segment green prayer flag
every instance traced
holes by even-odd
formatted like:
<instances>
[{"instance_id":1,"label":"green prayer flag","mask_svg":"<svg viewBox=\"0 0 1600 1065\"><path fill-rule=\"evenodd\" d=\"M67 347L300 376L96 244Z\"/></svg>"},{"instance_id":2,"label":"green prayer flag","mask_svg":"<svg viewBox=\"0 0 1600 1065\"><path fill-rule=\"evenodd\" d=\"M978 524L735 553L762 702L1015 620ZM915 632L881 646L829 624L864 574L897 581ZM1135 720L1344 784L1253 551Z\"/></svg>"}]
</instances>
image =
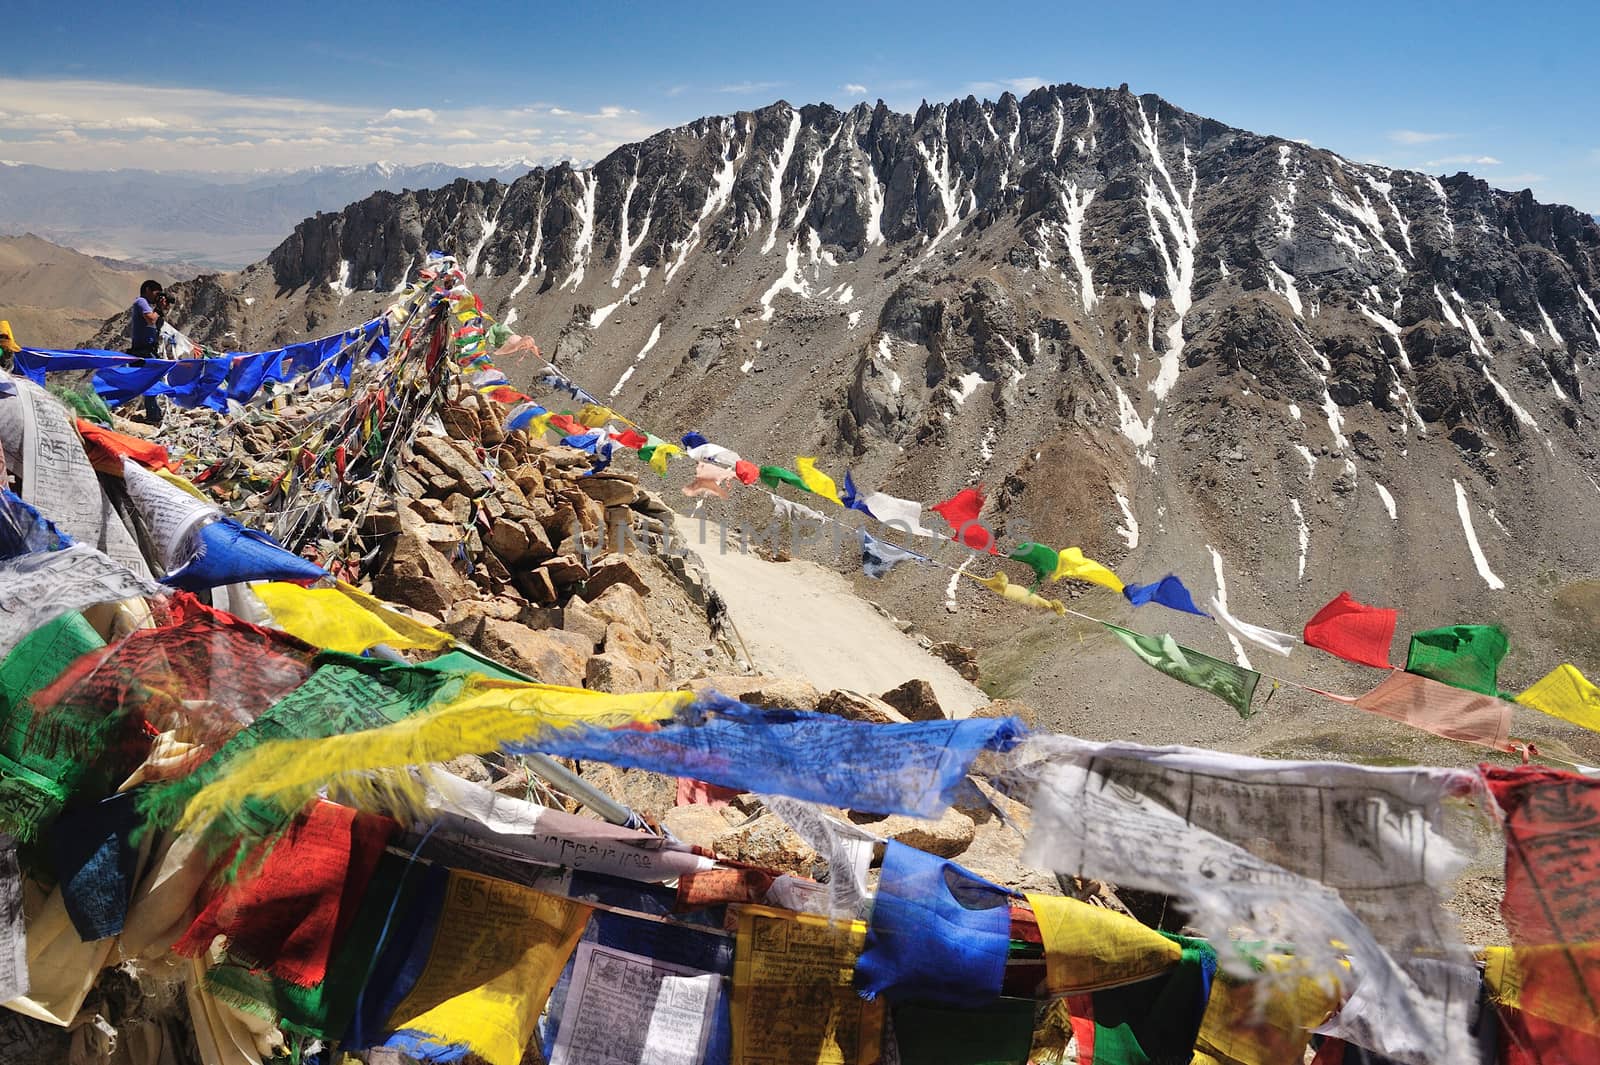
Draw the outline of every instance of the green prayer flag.
<instances>
[{"instance_id":1,"label":"green prayer flag","mask_svg":"<svg viewBox=\"0 0 1600 1065\"><path fill-rule=\"evenodd\" d=\"M810 492L799 474L783 467L771 466L761 466L759 472L759 478L767 487L775 488L781 483L786 483L802 491Z\"/></svg>"},{"instance_id":2,"label":"green prayer flag","mask_svg":"<svg viewBox=\"0 0 1600 1065\"><path fill-rule=\"evenodd\" d=\"M328 651L316 656L317 668L302 685L274 704L188 776L150 789L140 800L140 810L151 827L164 828L176 822L192 797L219 777L233 761L266 741L285 739L317 739L387 726L457 695L467 679L463 674ZM278 820L278 810L271 810L270 820ZM247 825L229 826L243 833ZM255 826L258 832L270 826Z\"/></svg>"},{"instance_id":3,"label":"green prayer flag","mask_svg":"<svg viewBox=\"0 0 1600 1065\"><path fill-rule=\"evenodd\" d=\"M1040 543L1028 542L1019 546L1008 555L1008 559L1025 564L1033 570L1036 576L1034 587L1053 577L1059 563L1059 553L1054 549Z\"/></svg>"},{"instance_id":4,"label":"green prayer flag","mask_svg":"<svg viewBox=\"0 0 1600 1065\"><path fill-rule=\"evenodd\" d=\"M1180 681L1213 694L1235 708L1241 717L1251 717L1251 703L1254 691L1260 679L1259 673L1178 645L1169 633L1159 638L1138 633L1104 622L1109 631L1148 665Z\"/></svg>"},{"instance_id":5,"label":"green prayer flag","mask_svg":"<svg viewBox=\"0 0 1600 1065\"><path fill-rule=\"evenodd\" d=\"M403 924L425 868L395 854L383 854L347 933L334 948L323 983L310 987L298 986L231 960L206 972L206 988L228 1005L269 1020L288 1031L321 1039L338 1039L345 1033L383 944L381 939L386 924L393 930Z\"/></svg>"},{"instance_id":6,"label":"green prayer flag","mask_svg":"<svg viewBox=\"0 0 1600 1065\"><path fill-rule=\"evenodd\" d=\"M1407 671L1459 688L1493 696L1498 695L1497 680L1498 667L1510 647L1503 629L1492 625L1458 625L1417 632L1411 637L1406 667Z\"/></svg>"},{"instance_id":7,"label":"green prayer flag","mask_svg":"<svg viewBox=\"0 0 1600 1065\"><path fill-rule=\"evenodd\" d=\"M87 767L64 755L47 753L39 744L27 741L33 712L29 697L55 679L80 655L102 648L105 644L81 614L73 613L58 618L30 633L9 652L0 666L0 829L26 842L35 838L43 822L57 815Z\"/></svg>"},{"instance_id":8,"label":"green prayer flag","mask_svg":"<svg viewBox=\"0 0 1600 1065\"><path fill-rule=\"evenodd\" d=\"M914 1003L901 1003L892 1008L893 1027L901 1062L912 1065L1025 1065L1032 1048L1036 1003L1032 1000L1000 998L980 1007L961 1009Z\"/></svg>"},{"instance_id":9,"label":"green prayer flag","mask_svg":"<svg viewBox=\"0 0 1600 1065\"><path fill-rule=\"evenodd\" d=\"M1164 974L1135 983L1092 993L1095 1030L1092 1065L1157 1065L1161 1063L1189 1063L1208 1002L1217 960L1213 949L1203 941L1160 933L1180 944L1181 956L1177 966Z\"/></svg>"}]
</instances>

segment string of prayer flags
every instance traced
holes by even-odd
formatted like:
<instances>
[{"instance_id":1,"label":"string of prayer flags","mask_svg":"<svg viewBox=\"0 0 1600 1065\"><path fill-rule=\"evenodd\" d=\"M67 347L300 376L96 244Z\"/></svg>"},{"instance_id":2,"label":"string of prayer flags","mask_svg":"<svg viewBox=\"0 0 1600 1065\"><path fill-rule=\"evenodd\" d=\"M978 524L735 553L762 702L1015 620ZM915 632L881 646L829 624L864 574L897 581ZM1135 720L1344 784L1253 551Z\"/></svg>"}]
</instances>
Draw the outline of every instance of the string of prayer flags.
<instances>
[{"instance_id":1,"label":"string of prayer flags","mask_svg":"<svg viewBox=\"0 0 1600 1065\"><path fill-rule=\"evenodd\" d=\"M1005 998L980 1006L965 1004L960 1008L928 1006L912 1002L896 1003L891 1010L892 1032L902 1065L1027 1065L1033 1046L1036 1004L1032 999Z\"/></svg>"},{"instance_id":2,"label":"string of prayer flags","mask_svg":"<svg viewBox=\"0 0 1600 1065\"><path fill-rule=\"evenodd\" d=\"M1278 655L1289 657L1297 641L1292 635L1242 621L1232 615L1220 597L1213 595L1209 604L1212 617L1224 631L1237 639L1244 640Z\"/></svg>"},{"instance_id":3,"label":"string of prayer flags","mask_svg":"<svg viewBox=\"0 0 1600 1065\"><path fill-rule=\"evenodd\" d=\"M1019 585L1013 585L1002 571L987 578L979 578L969 574L973 580L1009 600L1028 607L1053 611L1059 616L1065 615L1066 610L1065 605L1059 600L1047 599Z\"/></svg>"},{"instance_id":4,"label":"string of prayer flags","mask_svg":"<svg viewBox=\"0 0 1600 1065\"><path fill-rule=\"evenodd\" d=\"M733 1061L739 1065L766 1061L797 1065L879 1065L883 1040L884 1010L882 1001L861 999L852 986L854 970L868 930L862 921L835 922L823 917L748 905L736 910L736 949L733 986Z\"/></svg>"},{"instance_id":5,"label":"string of prayer flags","mask_svg":"<svg viewBox=\"0 0 1600 1065\"><path fill-rule=\"evenodd\" d=\"M954 798L974 760L985 750L1007 751L1023 732L1016 718L941 720L880 725L842 719L827 713L756 708L718 695L709 695L680 714L679 720L654 731L578 727L549 733L505 748L510 753L540 752L563 757L601 760L620 767L647 769L671 776L687 776L743 791L777 794L862 811L923 817L938 817Z\"/></svg>"},{"instance_id":6,"label":"string of prayer flags","mask_svg":"<svg viewBox=\"0 0 1600 1065\"><path fill-rule=\"evenodd\" d=\"M1457 625L1414 633L1411 638L1406 667L1406 671L1458 688L1491 696L1498 696L1497 677L1499 665L1509 649L1508 640L1503 630L1493 625Z\"/></svg>"},{"instance_id":7,"label":"string of prayer flags","mask_svg":"<svg viewBox=\"0 0 1600 1065\"><path fill-rule=\"evenodd\" d=\"M1146 1065L1151 1062L1187 1062L1192 1054L1209 1001L1218 960L1214 952L1204 941L1180 937L1170 937L1179 948L1177 961L1168 971L1135 983L1123 984L1068 998L1067 1003L1078 1045L1078 1061L1083 1065Z\"/></svg>"},{"instance_id":8,"label":"string of prayer flags","mask_svg":"<svg viewBox=\"0 0 1600 1065\"><path fill-rule=\"evenodd\" d=\"M1446 738L1477 744L1508 753L1519 752L1524 748L1510 738L1512 704L1499 698L1470 692L1411 673L1396 671L1371 691L1352 699L1327 693L1322 693L1366 711L1380 714Z\"/></svg>"},{"instance_id":9,"label":"string of prayer flags","mask_svg":"<svg viewBox=\"0 0 1600 1065\"><path fill-rule=\"evenodd\" d=\"M1523 1012L1592 1035L1600 1035L1600 944L1600 902L1594 891L1594 871L1600 867L1600 780L1544 766L1503 767L1487 765L1481 767L1487 787L1500 811L1506 843L1505 888L1500 911L1513 943L1512 960L1518 975L1518 1006Z\"/></svg>"},{"instance_id":10,"label":"string of prayer flags","mask_svg":"<svg viewBox=\"0 0 1600 1065\"><path fill-rule=\"evenodd\" d=\"M799 474L785 468L777 466L760 466L759 471L759 477L762 483L775 490L780 484L787 484L803 491L808 491L803 478Z\"/></svg>"},{"instance_id":11,"label":"string of prayer flags","mask_svg":"<svg viewBox=\"0 0 1600 1065\"><path fill-rule=\"evenodd\" d=\"M1518 695L1515 701L1544 713L1579 725L1592 731L1600 732L1600 688L1591 682L1573 665L1566 663L1559 666Z\"/></svg>"},{"instance_id":12,"label":"string of prayer flags","mask_svg":"<svg viewBox=\"0 0 1600 1065\"><path fill-rule=\"evenodd\" d=\"M1050 580L1072 579L1084 581L1102 586L1120 594L1124 591L1124 584L1111 570L1100 563L1085 557L1081 549L1077 547L1070 547L1059 551L1057 564Z\"/></svg>"},{"instance_id":13,"label":"string of prayer flags","mask_svg":"<svg viewBox=\"0 0 1600 1065\"><path fill-rule=\"evenodd\" d=\"M833 479L817 468L815 457L806 457L802 456L795 459L795 467L805 489L813 494L823 497L839 505L843 505Z\"/></svg>"},{"instance_id":14,"label":"string of prayer flags","mask_svg":"<svg viewBox=\"0 0 1600 1065\"><path fill-rule=\"evenodd\" d=\"M1253 695L1260 678L1259 673L1178 645L1170 633L1159 637L1148 636L1107 623L1103 623L1107 630L1145 663L1175 679L1216 696L1233 707L1242 718L1250 718Z\"/></svg>"},{"instance_id":15,"label":"string of prayer flags","mask_svg":"<svg viewBox=\"0 0 1600 1065\"><path fill-rule=\"evenodd\" d=\"M357 654L379 644L395 649L441 649L450 645L452 638L447 634L413 622L403 631L393 627L342 588L308 588L285 582L266 582L251 586L251 591L270 611L275 626L319 648Z\"/></svg>"},{"instance_id":16,"label":"string of prayer flags","mask_svg":"<svg viewBox=\"0 0 1600 1065\"><path fill-rule=\"evenodd\" d=\"M957 1006L983 1002L1000 996L1010 936L1009 892L949 861L891 840L886 846L877 896L873 905L866 942L856 966L856 987L868 998L883 994L895 999Z\"/></svg>"},{"instance_id":17,"label":"string of prayer flags","mask_svg":"<svg viewBox=\"0 0 1600 1065\"><path fill-rule=\"evenodd\" d=\"M1176 575L1169 574L1156 582L1142 585L1134 584L1125 586L1123 590L1124 595L1133 606L1140 606L1153 602L1172 609L1205 617L1210 616L1196 606L1190 592Z\"/></svg>"},{"instance_id":18,"label":"string of prayer flags","mask_svg":"<svg viewBox=\"0 0 1600 1065\"><path fill-rule=\"evenodd\" d=\"M863 572L870 578L881 579L898 563L911 560L925 560L923 556L878 539L862 529L861 534L862 541L861 556Z\"/></svg>"},{"instance_id":19,"label":"string of prayer flags","mask_svg":"<svg viewBox=\"0 0 1600 1065\"><path fill-rule=\"evenodd\" d=\"M690 497L712 497L726 499L730 496L729 482L735 480L734 470L703 461L697 461L694 479L682 488L683 495Z\"/></svg>"},{"instance_id":20,"label":"string of prayer flags","mask_svg":"<svg viewBox=\"0 0 1600 1065\"><path fill-rule=\"evenodd\" d=\"M1341 591L1339 595L1318 611L1304 626L1303 637L1305 643L1349 661L1384 669L1392 669L1389 659L1389 651L1398 619L1398 611L1390 608L1373 607L1355 600L1347 591Z\"/></svg>"},{"instance_id":21,"label":"string of prayer flags","mask_svg":"<svg viewBox=\"0 0 1600 1065\"><path fill-rule=\"evenodd\" d=\"M518 1065L535 1032L536 1022L591 913L589 906L456 868L452 870L426 961L410 990L391 1013L386 1027L393 1032L382 1044L423 1062L452 1062L473 1053L491 1065Z\"/></svg>"},{"instance_id":22,"label":"string of prayer flags","mask_svg":"<svg viewBox=\"0 0 1600 1065\"><path fill-rule=\"evenodd\" d=\"M236 881L219 887L184 936L172 948L177 954L194 957L208 951L218 934L228 936L229 953L252 969L263 969L288 983L310 988L325 979L330 955L354 919L356 909L396 824L386 818L360 814L331 802L317 801L282 836L256 855Z\"/></svg>"}]
</instances>

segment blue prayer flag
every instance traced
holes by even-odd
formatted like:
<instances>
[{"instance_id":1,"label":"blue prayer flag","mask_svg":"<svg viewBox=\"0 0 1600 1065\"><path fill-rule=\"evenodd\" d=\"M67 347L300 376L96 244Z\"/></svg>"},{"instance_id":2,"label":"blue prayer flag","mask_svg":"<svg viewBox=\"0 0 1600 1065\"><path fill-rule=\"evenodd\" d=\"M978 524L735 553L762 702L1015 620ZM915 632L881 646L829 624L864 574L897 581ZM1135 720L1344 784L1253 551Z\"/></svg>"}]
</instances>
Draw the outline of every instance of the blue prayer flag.
<instances>
[{"instance_id":1,"label":"blue prayer flag","mask_svg":"<svg viewBox=\"0 0 1600 1065\"><path fill-rule=\"evenodd\" d=\"M1143 585L1125 585L1124 595L1133 605L1138 606L1153 602L1181 611L1204 617L1210 617L1195 605L1191 594L1176 575L1168 575L1157 582Z\"/></svg>"},{"instance_id":2,"label":"blue prayer flag","mask_svg":"<svg viewBox=\"0 0 1600 1065\"><path fill-rule=\"evenodd\" d=\"M683 434L681 441L682 445L686 450L706 444L708 441L705 436L696 431L690 431Z\"/></svg>"},{"instance_id":3,"label":"blue prayer flag","mask_svg":"<svg viewBox=\"0 0 1600 1065\"><path fill-rule=\"evenodd\" d=\"M887 846L864 949L857 962L855 984L868 999L887 992L892 998L955 1005L971 1005L1000 996L1010 935L1009 892L949 861L890 840Z\"/></svg>"},{"instance_id":4,"label":"blue prayer flag","mask_svg":"<svg viewBox=\"0 0 1600 1065\"><path fill-rule=\"evenodd\" d=\"M1008 751L1025 730L1018 718L945 720L889 724L858 723L825 713L758 708L712 693L681 713L679 720L652 731L581 726L552 730L505 747L509 753L539 752L692 778L745 791L777 794L867 812L937 818L955 798L974 760L984 750Z\"/></svg>"},{"instance_id":5,"label":"blue prayer flag","mask_svg":"<svg viewBox=\"0 0 1600 1065\"><path fill-rule=\"evenodd\" d=\"M0 561L35 552L60 550L73 544L72 538L39 513L36 508L8 489L0 488Z\"/></svg>"},{"instance_id":6,"label":"blue prayer flag","mask_svg":"<svg viewBox=\"0 0 1600 1065\"><path fill-rule=\"evenodd\" d=\"M329 575L319 566L286 550L268 535L242 526L234 519L226 517L201 527L198 533L198 550L188 562L162 578L162 583L185 590L195 591L252 580L311 581L324 578Z\"/></svg>"}]
</instances>

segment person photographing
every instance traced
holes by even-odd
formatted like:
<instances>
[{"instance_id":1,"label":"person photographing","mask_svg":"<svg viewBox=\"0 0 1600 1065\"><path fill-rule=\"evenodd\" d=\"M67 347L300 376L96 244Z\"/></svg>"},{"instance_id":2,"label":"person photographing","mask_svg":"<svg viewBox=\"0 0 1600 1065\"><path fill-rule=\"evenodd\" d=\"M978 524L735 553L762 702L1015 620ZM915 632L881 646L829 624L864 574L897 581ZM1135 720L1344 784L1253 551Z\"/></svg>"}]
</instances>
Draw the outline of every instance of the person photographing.
<instances>
[{"instance_id":1,"label":"person photographing","mask_svg":"<svg viewBox=\"0 0 1600 1065\"><path fill-rule=\"evenodd\" d=\"M151 358L157 357L162 326L167 312L171 305L170 297L164 292L160 283L154 280L146 280L140 287L139 297L135 300L130 310L130 347L128 353L138 357Z\"/></svg>"}]
</instances>

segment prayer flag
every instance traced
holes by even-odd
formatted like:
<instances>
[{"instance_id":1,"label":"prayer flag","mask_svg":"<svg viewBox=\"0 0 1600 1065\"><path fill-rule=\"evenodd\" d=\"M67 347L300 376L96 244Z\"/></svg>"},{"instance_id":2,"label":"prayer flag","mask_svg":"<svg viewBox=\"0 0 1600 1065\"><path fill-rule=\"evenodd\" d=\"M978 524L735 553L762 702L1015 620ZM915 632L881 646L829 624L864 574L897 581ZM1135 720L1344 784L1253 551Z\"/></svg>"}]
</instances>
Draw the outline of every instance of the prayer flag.
<instances>
[{"instance_id":1,"label":"prayer flag","mask_svg":"<svg viewBox=\"0 0 1600 1065\"><path fill-rule=\"evenodd\" d=\"M1177 576L1170 574L1151 584L1125 586L1123 593L1132 605L1139 606L1154 602L1172 609L1206 617L1210 616L1195 605L1192 595Z\"/></svg>"},{"instance_id":2,"label":"prayer flag","mask_svg":"<svg viewBox=\"0 0 1600 1065\"><path fill-rule=\"evenodd\" d=\"M85 451L95 469L99 472L118 477L122 476L124 459L133 460L148 468L171 468L167 449L160 444L113 430L79 418L75 423L83 440Z\"/></svg>"},{"instance_id":3,"label":"prayer flag","mask_svg":"<svg viewBox=\"0 0 1600 1065\"><path fill-rule=\"evenodd\" d=\"M691 451L696 448L706 445L708 442L706 437L697 431L692 430L683 434L680 441L682 446L686 449Z\"/></svg>"},{"instance_id":4,"label":"prayer flag","mask_svg":"<svg viewBox=\"0 0 1600 1065\"><path fill-rule=\"evenodd\" d=\"M808 491L803 478L798 474L785 468L774 466L761 466L759 470L759 477L763 484L775 489L781 484L788 484L801 490Z\"/></svg>"},{"instance_id":5,"label":"prayer flag","mask_svg":"<svg viewBox=\"0 0 1600 1065\"><path fill-rule=\"evenodd\" d=\"M1193 1051L1206 1010L1217 965L1216 953L1201 940L1171 937L1179 947L1179 958L1171 970L1138 982L1111 987L1068 999L1074 1030L1080 1037L1079 1065L1148 1065L1152 1063L1187 1063Z\"/></svg>"},{"instance_id":6,"label":"prayer flag","mask_svg":"<svg viewBox=\"0 0 1600 1065\"><path fill-rule=\"evenodd\" d=\"M593 404L589 404L581 408L577 416L577 421L582 425L592 428L600 428L617 417L610 408Z\"/></svg>"},{"instance_id":7,"label":"prayer flag","mask_svg":"<svg viewBox=\"0 0 1600 1065\"><path fill-rule=\"evenodd\" d=\"M1065 605L1059 600L1047 599L1019 585L1013 585L1002 571L987 578L978 578L969 574L973 580L1009 600L1036 609L1051 610L1059 616L1065 615L1066 610Z\"/></svg>"},{"instance_id":8,"label":"prayer flag","mask_svg":"<svg viewBox=\"0 0 1600 1065\"><path fill-rule=\"evenodd\" d=\"M733 470L702 461L696 463L695 478L682 488L683 495L690 497L703 497L708 496L725 499L730 495L728 483L736 478Z\"/></svg>"},{"instance_id":9,"label":"prayer flag","mask_svg":"<svg viewBox=\"0 0 1600 1065\"><path fill-rule=\"evenodd\" d=\"M324 980L331 952L355 918L356 909L396 824L386 818L358 814L349 808L318 800L282 836L259 849L236 881L219 888L186 933L172 948L175 953L193 957L208 951L217 935L227 935L230 953L252 969L264 969L284 981L308 988Z\"/></svg>"},{"instance_id":10,"label":"prayer flag","mask_svg":"<svg viewBox=\"0 0 1600 1065\"><path fill-rule=\"evenodd\" d=\"M319 566L286 550L267 534L244 527L232 518L226 517L201 526L194 538L195 554L186 562L161 579L163 584L187 590L203 590L223 585L258 580L311 581L327 578L328 574Z\"/></svg>"},{"instance_id":11,"label":"prayer flag","mask_svg":"<svg viewBox=\"0 0 1600 1065\"><path fill-rule=\"evenodd\" d=\"M857 510L871 515L869 510L859 497L850 472L846 471L842 488L840 501L842 505L849 509Z\"/></svg>"},{"instance_id":12,"label":"prayer flag","mask_svg":"<svg viewBox=\"0 0 1600 1065\"><path fill-rule=\"evenodd\" d=\"M862 540L862 567L866 576L876 579L881 579L899 562L911 560L925 560L922 556L876 538L863 530L861 534Z\"/></svg>"},{"instance_id":13,"label":"prayer flag","mask_svg":"<svg viewBox=\"0 0 1600 1065\"><path fill-rule=\"evenodd\" d=\"M267 582L251 586L251 592L263 602L271 613L274 625L316 647L356 654L380 644L395 649L441 649L449 646L453 639L448 634L414 623L410 632L398 631L339 588L308 588L284 582Z\"/></svg>"},{"instance_id":14,"label":"prayer flag","mask_svg":"<svg viewBox=\"0 0 1600 1065\"><path fill-rule=\"evenodd\" d=\"M1059 552L1058 563L1051 580L1070 578L1100 585L1118 593L1123 592L1124 586L1120 579L1108 568L1096 561L1086 558L1079 547L1070 547Z\"/></svg>"},{"instance_id":15,"label":"prayer flag","mask_svg":"<svg viewBox=\"0 0 1600 1065\"><path fill-rule=\"evenodd\" d=\"M895 1004L892 1010L892 1029L902 1065L1025 1065L1032 1050L1036 1004L1032 999L1004 998L979 1007L963 1002L960 1009L909 1002Z\"/></svg>"},{"instance_id":16,"label":"prayer flag","mask_svg":"<svg viewBox=\"0 0 1600 1065\"><path fill-rule=\"evenodd\" d=\"M977 1004L1000 996L1010 934L1009 892L951 862L890 840L887 846L865 945L856 965L855 984L867 998L887 993L891 999L957 1005Z\"/></svg>"},{"instance_id":17,"label":"prayer flag","mask_svg":"<svg viewBox=\"0 0 1600 1065\"><path fill-rule=\"evenodd\" d=\"M36 508L8 489L0 487L0 561L35 552L60 550L73 544L72 538L42 515Z\"/></svg>"},{"instance_id":18,"label":"prayer flag","mask_svg":"<svg viewBox=\"0 0 1600 1065\"><path fill-rule=\"evenodd\" d=\"M639 450L647 444L648 438L633 428L629 428L620 433L611 434L612 439L624 447L634 450Z\"/></svg>"},{"instance_id":19,"label":"prayer flag","mask_svg":"<svg viewBox=\"0 0 1600 1065\"><path fill-rule=\"evenodd\" d=\"M1182 682L1215 695L1232 706L1241 717L1251 717L1251 701L1261 674L1208 656L1200 652L1179 646L1169 633L1157 638L1105 623L1107 630L1148 665Z\"/></svg>"},{"instance_id":20,"label":"prayer flag","mask_svg":"<svg viewBox=\"0 0 1600 1065\"><path fill-rule=\"evenodd\" d=\"M868 929L862 921L835 922L819 916L751 906L735 910L737 924L733 995L733 1062L738 1065L773 1062L793 1065L876 1065L880 1061L884 1014L882 1001L864 1001L852 987L853 971Z\"/></svg>"},{"instance_id":21,"label":"prayer flag","mask_svg":"<svg viewBox=\"0 0 1600 1065\"><path fill-rule=\"evenodd\" d=\"M1211 614L1224 631L1237 639L1242 639L1281 656L1289 657L1297 641L1292 635L1242 621L1233 616L1219 596L1213 596L1210 602Z\"/></svg>"},{"instance_id":22,"label":"prayer flag","mask_svg":"<svg viewBox=\"0 0 1600 1065\"><path fill-rule=\"evenodd\" d=\"M1371 691L1354 698L1321 691L1324 696L1368 712L1377 713L1446 738L1483 745L1500 751L1513 752L1523 749L1509 738L1512 704L1497 698L1468 692L1410 673L1394 671Z\"/></svg>"},{"instance_id":23,"label":"prayer flag","mask_svg":"<svg viewBox=\"0 0 1600 1065\"><path fill-rule=\"evenodd\" d=\"M1600 688L1588 680L1575 666L1568 663L1560 665L1516 697L1516 701L1549 715L1563 719L1600 733Z\"/></svg>"},{"instance_id":24,"label":"prayer flag","mask_svg":"<svg viewBox=\"0 0 1600 1065\"><path fill-rule=\"evenodd\" d=\"M1053 579L1059 563L1059 554L1054 549L1042 544L1028 542L1022 544L1007 555L1008 559L1023 563L1035 572L1034 588L1047 580Z\"/></svg>"},{"instance_id":25,"label":"prayer flag","mask_svg":"<svg viewBox=\"0 0 1600 1065\"><path fill-rule=\"evenodd\" d=\"M806 490L842 506L834 481L816 467L816 458L803 456L795 458L795 467Z\"/></svg>"},{"instance_id":26,"label":"prayer flag","mask_svg":"<svg viewBox=\"0 0 1600 1065\"><path fill-rule=\"evenodd\" d=\"M736 459L734 466L735 476L743 483L747 485L754 484L759 477L760 470L755 464L743 459Z\"/></svg>"},{"instance_id":27,"label":"prayer flag","mask_svg":"<svg viewBox=\"0 0 1600 1065\"><path fill-rule=\"evenodd\" d=\"M1600 1015L1594 1007L1600 996L1600 897L1596 893L1595 871L1600 868L1600 780L1544 766L1483 766L1484 780L1501 813L1506 844L1505 889L1500 911L1513 944L1511 961L1517 975L1517 1002L1523 1013L1594 1035L1600 1035Z\"/></svg>"},{"instance_id":28,"label":"prayer flag","mask_svg":"<svg viewBox=\"0 0 1600 1065\"><path fill-rule=\"evenodd\" d=\"M536 1022L592 911L586 905L460 869L452 870L425 965L408 993L393 1010L386 1027L394 1033L382 1044L425 1062L450 1062L473 1053L492 1065L518 1065L535 1031Z\"/></svg>"},{"instance_id":29,"label":"prayer flag","mask_svg":"<svg viewBox=\"0 0 1600 1065\"><path fill-rule=\"evenodd\" d=\"M666 476L668 463L670 456L681 453L682 449L676 445L663 443L656 446L648 459L649 466L660 476ZM642 449L639 454L643 455Z\"/></svg>"},{"instance_id":30,"label":"prayer flag","mask_svg":"<svg viewBox=\"0 0 1600 1065\"><path fill-rule=\"evenodd\" d=\"M880 492L863 494L852 508L864 511L877 520L900 531L929 538L937 538L937 534L922 525L922 504L916 501L897 498Z\"/></svg>"},{"instance_id":31,"label":"prayer flag","mask_svg":"<svg viewBox=\"0 0 1600 1065\"><path fill-rule=\"evenodd\" d=\"M87 943L119 934L123 929L138 867L138 850L131 842L131 835L139 822L132 793L122 793L65 813L51 827L48 840L51 862L66 910L78 935Z\"/></svg>"},{"instance_id":32,"label":"prayer flag","mask_svg":"<svg viewBox=\"0 0 1600 1065\"><path fill-rule=\"evenodd\" d=\"M1081 993L1144 980L1171 969L1180 961L1181 949L1178 944L1125 914L1070 898L1030 894L1025 897L1036 918L1043 942L1049 993L1053 996Z\"/></svg>"},{"instance_id":33,"label":"prayer flag","mask_svg":"<svg viewBox=\"0 0 1600 1065\"><path fill-rule=\"evenodd\" d=\"M1406 670L1451 686L1492 696L1498 695L1497 674L1499 665L1509 649L1508 640L1503 630L1494 625L1459 625L1418 632L1411 637Z\"/></svg>"},{"instance_id":34,"label":"prayer flag","mask_svg":"<svg viewBox=\"0 0 1600 1065\"><path fill-rule=\"evenodd\" d=\"M940 514L957 534L967 525L977 520L985 502L985 497L980 486L963 489L949 499L931 506L930 509Z\"/></svg>"},{"instance_id":35,"label":"prayer flag","mask_svg":"<svg viewBox=\"0 0 1600 1065\"><path fill-rule=\"evenodd\" d=\"M1321 609L1305 625L1303 635L1305 643L1350 661L1386 669L1392 668L1389 659L1389 651L1398 618L1397 610L1370 606L1353 599L1347 591L1341 591L1337 597Z\"/></svg>"},{"instance_id":36,"label":"prayer flag","mask_svg":"<svg viewBox=\"0 0 1600 1065\"><path fill-rule=\"evenodd\" d=\"M1339 1005L1336 987L1313 976L1297 976L1292 970L1295 959L1276 954L1266 959L1267 975L1247 982L1224 974L1216 978L1194 1047L1193 1065L1279 1065L1302 1061L1312 1033Z\"/></svg>"},{"instance_id":37,"label":"prayer flag","mask_svg":"<svg viewBox=\"0 0 1600 1065\"><path fill-rule=\"evenodd\" d=\"M777 794L863 811L925 817L939 816L954 798L973 761L983 750L1008 750L1023 732L1018 719L971 719L882 724L849 721L826 713L756 708L713 694L681 713L679 720L653 731L584 727L556 730L504 748L512 754L534 751L693 778L746 791Z\"/></svg>"}]
</instances>

